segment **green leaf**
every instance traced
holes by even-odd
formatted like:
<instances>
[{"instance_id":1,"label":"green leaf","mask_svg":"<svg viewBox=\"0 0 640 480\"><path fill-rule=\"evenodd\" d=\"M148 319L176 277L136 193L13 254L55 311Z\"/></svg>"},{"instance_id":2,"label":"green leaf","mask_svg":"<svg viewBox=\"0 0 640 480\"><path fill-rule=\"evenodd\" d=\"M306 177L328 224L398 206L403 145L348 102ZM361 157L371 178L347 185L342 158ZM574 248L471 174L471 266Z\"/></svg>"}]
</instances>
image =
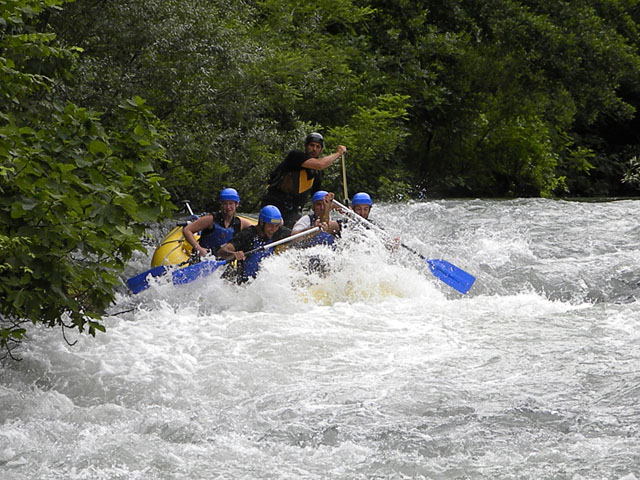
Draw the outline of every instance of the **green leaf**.
<instances>
[{"instance_id":1,"label":"green leaf","mask_svg":"<svg viewBox=\"0 0 640 480\"><path fill-rule=\"evenodd\" d=\"M89 144L89 150L92 154L96 155L100 153L106 156L110 154L107 144L99 140L92 140Z\"/></svg>"}]
</instances>

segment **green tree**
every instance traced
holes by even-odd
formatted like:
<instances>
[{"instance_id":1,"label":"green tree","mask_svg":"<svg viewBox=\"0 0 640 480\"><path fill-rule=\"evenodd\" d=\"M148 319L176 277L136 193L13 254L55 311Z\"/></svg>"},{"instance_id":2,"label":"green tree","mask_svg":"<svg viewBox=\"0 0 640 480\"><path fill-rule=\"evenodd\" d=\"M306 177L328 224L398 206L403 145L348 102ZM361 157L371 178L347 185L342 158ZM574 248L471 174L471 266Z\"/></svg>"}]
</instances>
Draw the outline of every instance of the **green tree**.
<instances>
[{"instance_id":1,"label":"green tree","mask_svg":"<svg viewBox=\"0 0 640 480\"><path fill-rule=\"evenodd\" d=\"M253 3L240 1L206 2L195 0L169 0L151 3L140 0L109 2L82 0L74 3L53 18L56 31L70 43L81 46L84 51L73 86L74 94L94 108L109 110L133 94L141 94L172 133L164 142L170 163L157 166L164 179L163 184L176 200L188 198L200 209L214 209L217 194L222 187L233 186L239 189L245 209L258 202L257 176L264 174L261 167L273 152L281 152L283 143L291 141L292 131L298 129L295 122L281 130L274 115L275 89L267 96L262 90L269 87L269 72L262 69L270 46L261 44L249 34L254 18Z\"/></svg>"},{"instance_id":2,"label":"green tree","mask_svg":"<svg viewBox=\"0 0 640 480\"><path fill-rule=\"evenodd\" d=\"M373 192L378 200L397 200L410 195L412 188L407 182L407 174L396 156L399 149L408 134L406 123L407 117L408 97L399 95L382 95L376 98L377 104L367 108L361 107L349 120L347 125L330 129L328 138L336 143L340 141L352 146L347 155L346 160L349 194L352 195L359 191ZM335 192L343 192L341 171L336 170L329 178L328 187Z\"/></svg>"},{"instance_id":3,"label":"green tree","mask_svg":"<svg viewBox=\"0 0 640 480\"><path fill-rule=\"evenodd\" d=\"M411 133L402 152L417 182L425 184L428 192L469 195L545 195L575 190L575 180L599 168L599 161L615 161L606 134L634 118L638 84L637 27L631 16L635 2L602 1L578 2L494 0L483 2L456 0L425 3L410 0L375 3L376 15L371 27L371 41L380 58L378 62L395 91L410 95ZM638 144L637 136L626 140ZM609 175L610 180L617 182L616 175Z\"/></svg>"},{"instance_id":4,"label":"green tree","mask_svg":"<svg viewBox=\"0 0 640 480\"><path fill-rule=\"evenodd\" d=\"M349 144L348 166L367 189L386 185L386 192L404 191L409 184L430 195L507 195L594 194L618 191L626 162L640 150L637 107L640 103L637 8L635 0L589 0L584 2L505 0L443 0L437 3L414 0L324 0L311 4L296 0L229 1L165 0L161 2L78 0L52 18L56 31L69 43L85 49L69 93L97 111L109 111L133 94L143 95L172 133L164 142L170 163L155 166L166 178L164 184L175 199L190 198L200 208L212 209L219 188L232 185L240 190L245 210L257 206L269 172L290 148L298 148L308 129L317 129L328 135L328 149L338 141ZM399 110L384 108L385 98L406 98L405 113L391 121L400 141L387 142L377 155L359 140L378 133L356 130L382 124L364 120L366 111L380 119ZM358 162L365 162L372 168L359 171ZM350 141L333 136L334 129ZM388 161L392 144L394 165ZM334 170L327 177L336 180Z\"/></svg>"},{"instance_id":5,"label":"green tree","mask_svg":"<svg viewBox=\"0 0 640 480\"><path fill-rule=\"evenodd\" d=\"M243 208L257 207L270 171L290 148L299 148L308 130L317 129L328 135L328 149L343 139L331 137L331 129L361 122L362 110L382 109L380 99L395 94L379 80L366 54L367 40L355 27L369 20L372 10L351 0L328 0L311 4L294 0L268 0L257 2L225 2L214 4L192 0L169 0L153 3L136 0L104 3L91 0L80 0L54 18L58 34L85 50L75 87L79 95L95 108L103 109L136 92L141 93L172 131L165 145L172 165L161 171L166 178L164 182L174 199L189 198L200 208L212 209L220 187L233 186L240 190ZM387 145L380 155L366 158L371 162L388 165ZM351 162L366 145L349 144ZM349 137L355 140L368 136L363 133Z\"/></svg>"},{"instance_id":6,"label":"green tree","mask_svg":"<svg viewBox=\"0 0 640 480\"><path fill-rule=\"evenodd\" d=\"M147 223L164 218L171 208L168 193L160 186L161 178L153 172L153 165L163 162L164 152L160 142L164 134L162 126L139 96L124 102L110 113L113 128L105 128L98 113L79 107L63 98L62 92L71 72L77 52L59 45L41 22L48 9L59 8L63 0L18 0L0 5L3 30L0 39L0 267L3 280L0 285L0 346L9 350L24 337L27 322L75 328L95 335L96 330L105 330L100 321L102 311L113 299L115 288L121 284L119 275L134 250L143 250L140 239Z\"/></svg>"},{"instance_id":7,"label":"green tree","mask_svg":"<svg viewBox=\"0 0 640 480\"><path fill-rule=\"evenodd\" d=\"M347 145L346 167L351 193L360 190L373 191L379 198L390 199L410 191L406 181L408 175L397 153L407 135L408 97L394 93L393 86L380 81L375 55L369 52L369 37L363 33L375 12L369 5L361 5L350 0L326 0L311 4L294 0L265 0L258 3L258 13L254 31L261 43L270 46L265 64L260 66L267 79L274 82L261 93L266 96L274 86L279 93L276 105L286 105L290 118L298 118L306 128L322 131L326 135L327 151L339 143ZM326 172L324 187L337 192L343 192L341 169L334 167ZM288 146L300 148L300 134L296 143Z\"/></svg>"}]
</instances>

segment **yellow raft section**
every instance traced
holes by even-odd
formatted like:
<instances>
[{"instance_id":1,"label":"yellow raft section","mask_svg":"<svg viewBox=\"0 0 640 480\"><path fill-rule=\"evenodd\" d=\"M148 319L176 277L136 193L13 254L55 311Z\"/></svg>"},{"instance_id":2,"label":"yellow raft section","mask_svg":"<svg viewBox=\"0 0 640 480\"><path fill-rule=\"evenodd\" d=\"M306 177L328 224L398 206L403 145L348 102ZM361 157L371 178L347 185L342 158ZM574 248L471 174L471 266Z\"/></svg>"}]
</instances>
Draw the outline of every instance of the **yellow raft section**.
<instances>
[{"instance_id":1,"label":"yellow raft section","mask_svg":"<svg viewBox=\"0 0 640 480\"><path fill-rule=\"evenodd\" d=\"M173 228L163 239L160 244L156 249L151 260L151 267L174 265L179 265L186 266L192 251L192 246L186 240L182 232L183 226L180 225ZM253 225L257 224L257 219L243 215L238 215L238 217L246 219ZM198 239L199 235L194 235Z\"/></svg>"}]
</instances>

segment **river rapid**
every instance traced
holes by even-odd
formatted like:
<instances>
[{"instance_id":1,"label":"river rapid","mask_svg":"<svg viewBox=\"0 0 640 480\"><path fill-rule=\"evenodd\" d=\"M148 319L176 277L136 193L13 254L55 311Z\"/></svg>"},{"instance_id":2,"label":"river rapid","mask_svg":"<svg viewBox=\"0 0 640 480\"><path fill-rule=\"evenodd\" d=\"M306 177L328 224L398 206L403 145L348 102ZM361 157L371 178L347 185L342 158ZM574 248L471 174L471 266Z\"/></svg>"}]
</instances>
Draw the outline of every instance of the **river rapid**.
<instances>
[{"instance_id":1,"label":"river rapid","mask_svg":"<svg viewBox=\"0 0 640 480\"><path fill-rule=\"evenodd\" d=\"M372 216L402 242L429 258L447 260L478 278L467 295L460 294L432 276L425 261L404 249L391 250L371 231L351 228L336 251L321 246L305 252L290 250L265 261L259 278L240 288L220 279L220 271L188 285L174 286L161 278L148 290L133 297L123 288L104 321L108 332L92 337L67 332L67 344L58 329L32 328L27 342L16 353L23 361L0 363L0 479L396 479L640 479L640 227L637 216L640 201L576 202L521 198L517 200L447 200L373 206ZM333 267L330 275L306 274L303 267L312 253ZM149 268L151 251L132 260L124 279Z\"/></svg>"}]
</instances>

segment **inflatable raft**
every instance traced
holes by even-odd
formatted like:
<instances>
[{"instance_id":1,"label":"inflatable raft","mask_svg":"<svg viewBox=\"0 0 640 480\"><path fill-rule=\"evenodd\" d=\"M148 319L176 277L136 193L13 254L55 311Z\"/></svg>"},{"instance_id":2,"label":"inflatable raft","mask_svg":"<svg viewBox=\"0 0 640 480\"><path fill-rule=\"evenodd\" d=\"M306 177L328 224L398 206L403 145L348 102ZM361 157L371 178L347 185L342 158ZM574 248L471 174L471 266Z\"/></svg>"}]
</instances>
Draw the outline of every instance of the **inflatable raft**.
<instances>
[{"instance_id":1,"label":"inflatable raft","mask_svg":"<svg viewBox=\"0 0 640 480\"><path fill-rule=\"evenodd\" d=\"M184 237L182 230L186 223L181 223L172 229L162 240L160 244L154 252L151 262L151 267L178 265L179 266L187 266L192 251L192 247ZM238 215L238 217L246 219L252 224L257 224L257 219L244 215ZM198 239L199 235L194 235Z\"/></svg>"}]
</instances>

